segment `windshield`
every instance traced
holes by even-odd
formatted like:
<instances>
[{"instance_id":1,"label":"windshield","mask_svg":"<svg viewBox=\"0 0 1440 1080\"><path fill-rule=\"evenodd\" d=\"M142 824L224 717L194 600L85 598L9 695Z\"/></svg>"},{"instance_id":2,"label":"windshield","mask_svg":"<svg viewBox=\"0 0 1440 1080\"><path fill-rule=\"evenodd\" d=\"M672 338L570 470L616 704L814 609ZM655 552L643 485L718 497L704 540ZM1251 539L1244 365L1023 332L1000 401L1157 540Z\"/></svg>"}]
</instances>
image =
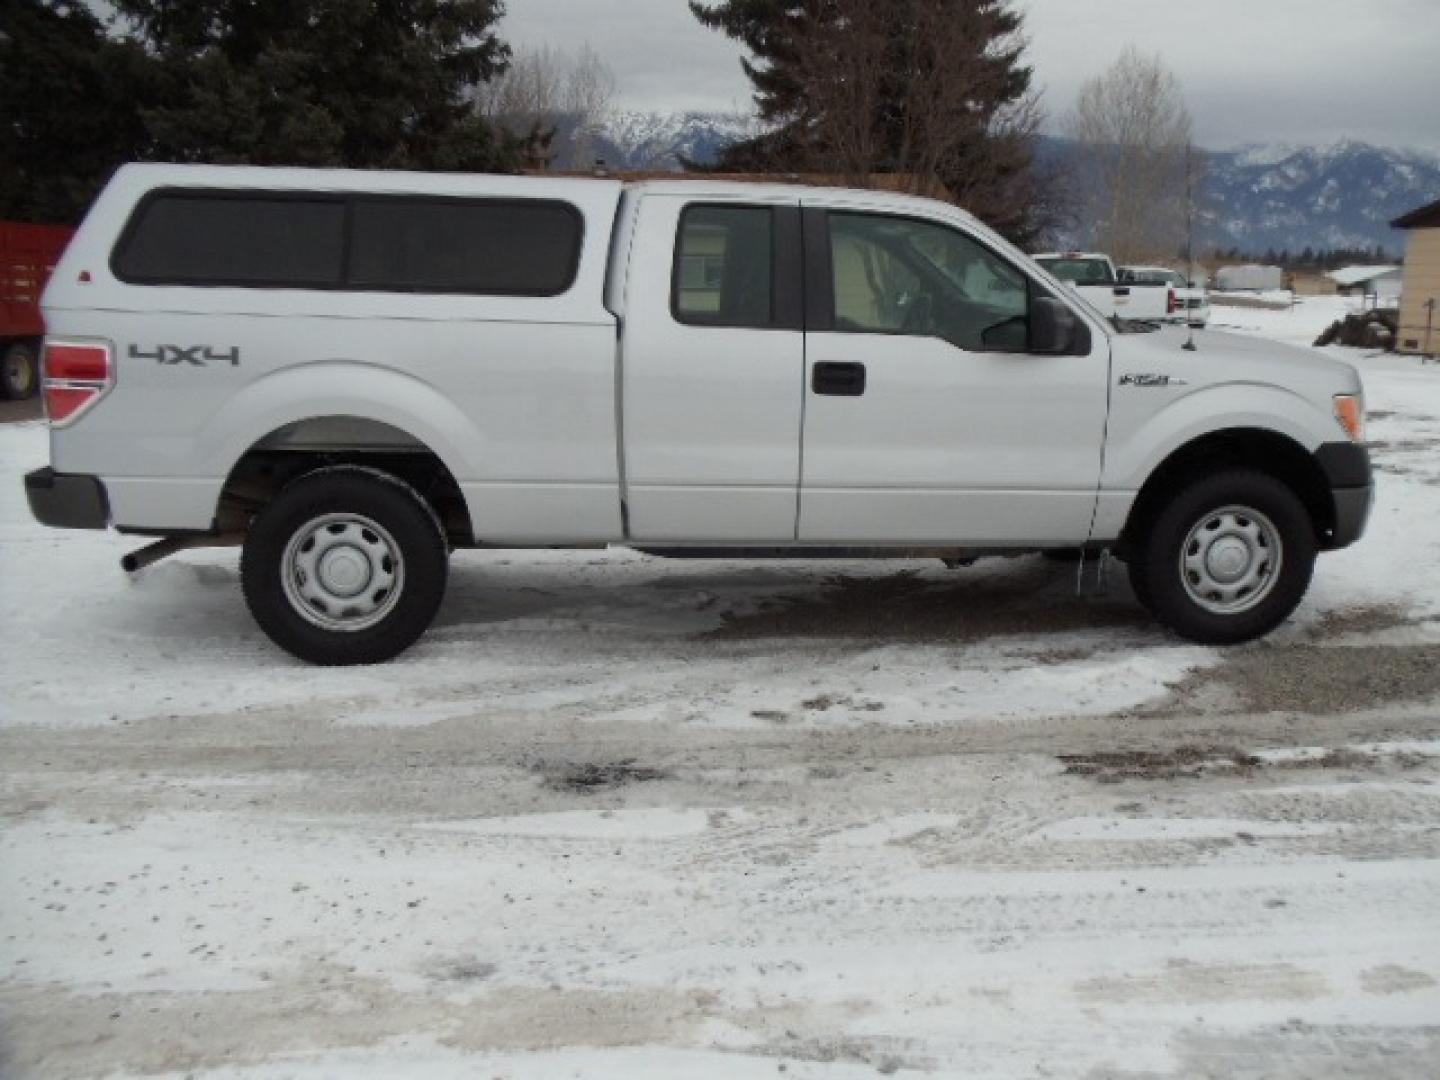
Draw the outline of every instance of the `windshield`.
<instances>
[{"instance_id":1,"label":"windshield","mask_svg":"<svg viewBox=\"0 0 1440 1080\"><path fill-rule=\"evenodd\" d=\"M992 229L968 213L963 219L967 228L985 241L995 250L1005 255L1021 266L1040 272L1042 295L1051 295L1050 288L1059 281L1044 263L1018 248ZM1080 306L1099 327L1111 327L1110 319L1082 294L1072 288L1065 291L1065 303Z\"/></svg>"},{"instance_id":2,"label":"windshield","mask_svg":"<svg viewBox=\"0 0 1440 1080\"><path fill-rule=\"evenodd\" d=\"M1072 258L1057 257L1055 258L1041 258L1036 260L1056 277L1064 281L1079 285L1104 285L1115 284L1115 279L1110 265L1106 259L1076 257Z\"/></svg>"}]
</instances>

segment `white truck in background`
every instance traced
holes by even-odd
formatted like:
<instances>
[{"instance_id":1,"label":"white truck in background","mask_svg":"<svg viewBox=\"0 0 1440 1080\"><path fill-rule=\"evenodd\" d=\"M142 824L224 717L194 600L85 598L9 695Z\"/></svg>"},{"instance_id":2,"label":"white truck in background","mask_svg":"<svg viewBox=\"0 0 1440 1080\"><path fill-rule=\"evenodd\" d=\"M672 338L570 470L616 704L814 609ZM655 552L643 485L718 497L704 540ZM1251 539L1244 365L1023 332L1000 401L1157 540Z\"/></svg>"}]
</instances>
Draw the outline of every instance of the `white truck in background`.
<instances>
[{"instance_id":1,"label":"white truck in background","mask_svg":"<svg viewBox=\"0 0 1440 1080\"><path fill-rule=\"evenodd\" d=\"M1171 293L1170 310L1164 321L1188 325L1195 328L1202 328L1208 325L1211 312L1208 290L1195 284L1177 269L1160 266L1122 266L1119 270L1121 283L1154 285L1167 287Z\"/></svg>"},{"instance_id":2,"label":"white truck in background","mask_svg":"<svg viewBox=\"0 0 1440 1080\"><path fill-rule=\"evenodd\" d=\"M43 392L50 424L50 464L24 478L32 514L47 526L104 529L153 539L122 564L133 570L183 548L239 543L241 588L259 627L293 655L322 664L379 663L417 641L442 605L452 550L627 546L660 555L943 558L1107 548L1126 562L1137 599L1165 625L1194 641L1231 644L1269 632L1302 600L1318 553L1352 544L1366 525L1372 491L1359 378L1353 367L1301 349L1217 333L1197 348L1179 328L1108 318L1046 269L954 205L882 192L696 180L663 182L140 164L117 171L64 254L44 295Z\"/></svg>"},{"instance_id":3,"label":"white truck in background","mask_svg":"<svg viewBox=\"0 0 1440 1080\"><path fill-rule=\"evenodd\" d=\"M1122 280L1115 265L1108 255L1101 253L1069 252L1065 253L1042 253L1033 256L1034 260L1055 277L1066 283L1106 317L1123 319L1165 321L1175 313L1173 301L1165 288L1143 282L1129 282Z\"/></svg>"}]
</instances>

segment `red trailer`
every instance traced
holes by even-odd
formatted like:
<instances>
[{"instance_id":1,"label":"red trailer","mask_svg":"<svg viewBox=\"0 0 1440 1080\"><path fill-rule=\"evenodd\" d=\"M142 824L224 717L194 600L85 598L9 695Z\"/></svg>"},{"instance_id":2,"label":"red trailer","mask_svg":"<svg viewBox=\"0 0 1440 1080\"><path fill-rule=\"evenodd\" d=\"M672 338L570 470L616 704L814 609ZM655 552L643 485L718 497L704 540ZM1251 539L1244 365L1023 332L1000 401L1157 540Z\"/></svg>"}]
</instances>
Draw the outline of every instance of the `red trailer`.
<instances>
[{"instance_id":1,"label":"red trailer","mask_svg":"<svg viewBox=\"0 0 1440 1080\"><path fill-rule=\"evenodd\" d=\"M8 222L0 222L0 397L25 398L35 394L39 383L38 360L44 329L39 303L44 287L74 230L63 226Z\"/></svg>"}]
</instances>

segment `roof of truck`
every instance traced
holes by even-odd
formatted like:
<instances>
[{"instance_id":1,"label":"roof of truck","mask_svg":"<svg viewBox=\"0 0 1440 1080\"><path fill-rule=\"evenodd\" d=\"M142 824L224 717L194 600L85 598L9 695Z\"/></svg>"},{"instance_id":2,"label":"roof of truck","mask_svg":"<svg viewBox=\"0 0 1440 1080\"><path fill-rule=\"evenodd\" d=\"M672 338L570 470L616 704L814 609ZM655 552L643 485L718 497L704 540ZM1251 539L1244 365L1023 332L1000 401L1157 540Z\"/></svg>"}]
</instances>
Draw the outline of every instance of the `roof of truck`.
<instances>
[{"instance_id":1,"label":"roof of truck","mask_svg":"<svg viewBox=\"0 0 1440 1080\"><path fill-rule=\"evenodd\" d=\"M762 180L711 179L702 175L692 177L678 177L666 179L648 179L626 182L627 189L662 195L692 195L699 189L707 194L739 197L759 197L813 199L822 192L826 201L862 201L869 205L913 206L917 203L939 206L951 211L962 210L954 204L927 196L883 189L819 184L794 181L779 182Z\"/></svg>"},{"instance_id":2,"label":"roof of truck","mask_svg":"<svg viewBox=\"0 0 1440 1080\"><path fill-rule=\"evenodd\" d=\"M782 180L753 174L623 174L619 176L539 173L522 175L402 171L140 163L123 166L115 178L141 188L218 186L284 190L306 188L330 191L435 194L492 194L506 196L537 195L555 197L587 192L626 190L692 196L698 192L718 198L816 199L819 192L828 204L852 202L873 206L914 207L919 203L966 213L950 201L902 191L907 178L885 175L874 177L877 187L848 187L824 182L841 178L814 176L787 176Z\"/></svg>"},{"instance_id":3,"label":"roof of truck","mask_svg":"<svg viewBox=\"0 0 1440 1080\"><path fill-rule=\"evenodd\" d=\"M316 188L339 191L419 192L465 189L511 193L542 189L577 190L621 187L619 179L598 177L548 177L479 173L256 166L132 163L119 169L114 178L151 186L203 186L209 184L260 189Z\"/></svg>"}]
</instances>

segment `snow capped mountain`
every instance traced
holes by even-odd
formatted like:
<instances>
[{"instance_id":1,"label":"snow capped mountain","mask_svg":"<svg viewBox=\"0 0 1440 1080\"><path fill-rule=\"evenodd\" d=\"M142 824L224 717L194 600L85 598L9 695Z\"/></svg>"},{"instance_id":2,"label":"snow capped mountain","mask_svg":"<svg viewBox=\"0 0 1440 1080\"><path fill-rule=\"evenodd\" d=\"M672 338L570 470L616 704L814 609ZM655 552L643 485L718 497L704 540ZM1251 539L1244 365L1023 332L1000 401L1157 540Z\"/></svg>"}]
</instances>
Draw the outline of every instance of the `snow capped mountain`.
<instances>
[{"instance_id":1,"label":"snow capped mountain","mask_svg":"<svg viewBox=\"0 0 1440 1080\"><path fill-rule=\"evenodd\" d=\"M1299 151L1302 147L1289 143L1256 143L1243 146L1231 152L1235 155L1234 159L1237 164L1246 167L1265 167L1279 164Z\"/></svg>"},{"instance_id":2,"label":"snow capped mountain","mask_svg":"<svg viewBox=\"0 0 1440 1080\"><path fill-rule=\"evenodd\" d=\"M1208 171L1201 190L1208 245L1224 247L1236 246L1252 252L1310 247L1384 247L1392 254L1402 251L1403 235L1389 228L1389 220L1440 196L1440 156L1425 151L1381 148L1347 138L1327 147L1250 146L1208 154Z\"/></svg>"},{"instance_id":3,"label":"snow capped mountain","mask_svg":"<svg viewBox=\"0 0 1440 1080\"><path fill-rule=\"evenodd\" d=\"M1203 224L1197 239L1203 247L1238 248L1261 255L1268 250L1384 246L1391 255L1401 252L1404 238L1387 224L1405 212L1440 197L1440 155L1422 150L1382 148L1346 138L1328 146L1304 146L1284 143L1254 144L1207 154L1208 167L1199 196ZM624 170L679 170L683 159L703 164L713 162L723 146L755 135L761 128L752 116L741 113L690 112L670 113L620 112L613 114L595 143L594 154L612 168ZM1064 174L1073 163L1074 147L1063 139L1046 139L1040 153Z\"/></svg>"},{"instance_id":4,"label":"snow capped mountain","mask_svg":"<svg viewBox=\"0 0 1440 1080\"><path fill-rule=\"evenodd\" d=\"M643 170L679 170L684 159L705 165L713 161L723 147L752 136L760 130L755 119L747 114L704 112L660 113L618 112L611 116L596 144L596 155L612 168Z\"/></svg>"},{"instance_id":5,"label":"snow capped mountain","mask_svg":"<svg viewBox=\"0 0 1440 1080\"><path fill-rule=\"evenodd\" d=\"M1289 250L1384 247L1392 257L1403 251L1403 234L1388 227L1391 219L1440 197L1440 156L1424 150L1384 148L1349 139L1326 145L1254 144L1229 150L1204 152L1205 170L1198 189L1197 249L1236 249L1256 255ZM1094 183L1072 142L1054 138L1043 140L1039 153L1049 166L1078 186ZM1059 238L1063 244L1086 245L1090 240L1082 220Z\"/></svg>"}]
</instances>

